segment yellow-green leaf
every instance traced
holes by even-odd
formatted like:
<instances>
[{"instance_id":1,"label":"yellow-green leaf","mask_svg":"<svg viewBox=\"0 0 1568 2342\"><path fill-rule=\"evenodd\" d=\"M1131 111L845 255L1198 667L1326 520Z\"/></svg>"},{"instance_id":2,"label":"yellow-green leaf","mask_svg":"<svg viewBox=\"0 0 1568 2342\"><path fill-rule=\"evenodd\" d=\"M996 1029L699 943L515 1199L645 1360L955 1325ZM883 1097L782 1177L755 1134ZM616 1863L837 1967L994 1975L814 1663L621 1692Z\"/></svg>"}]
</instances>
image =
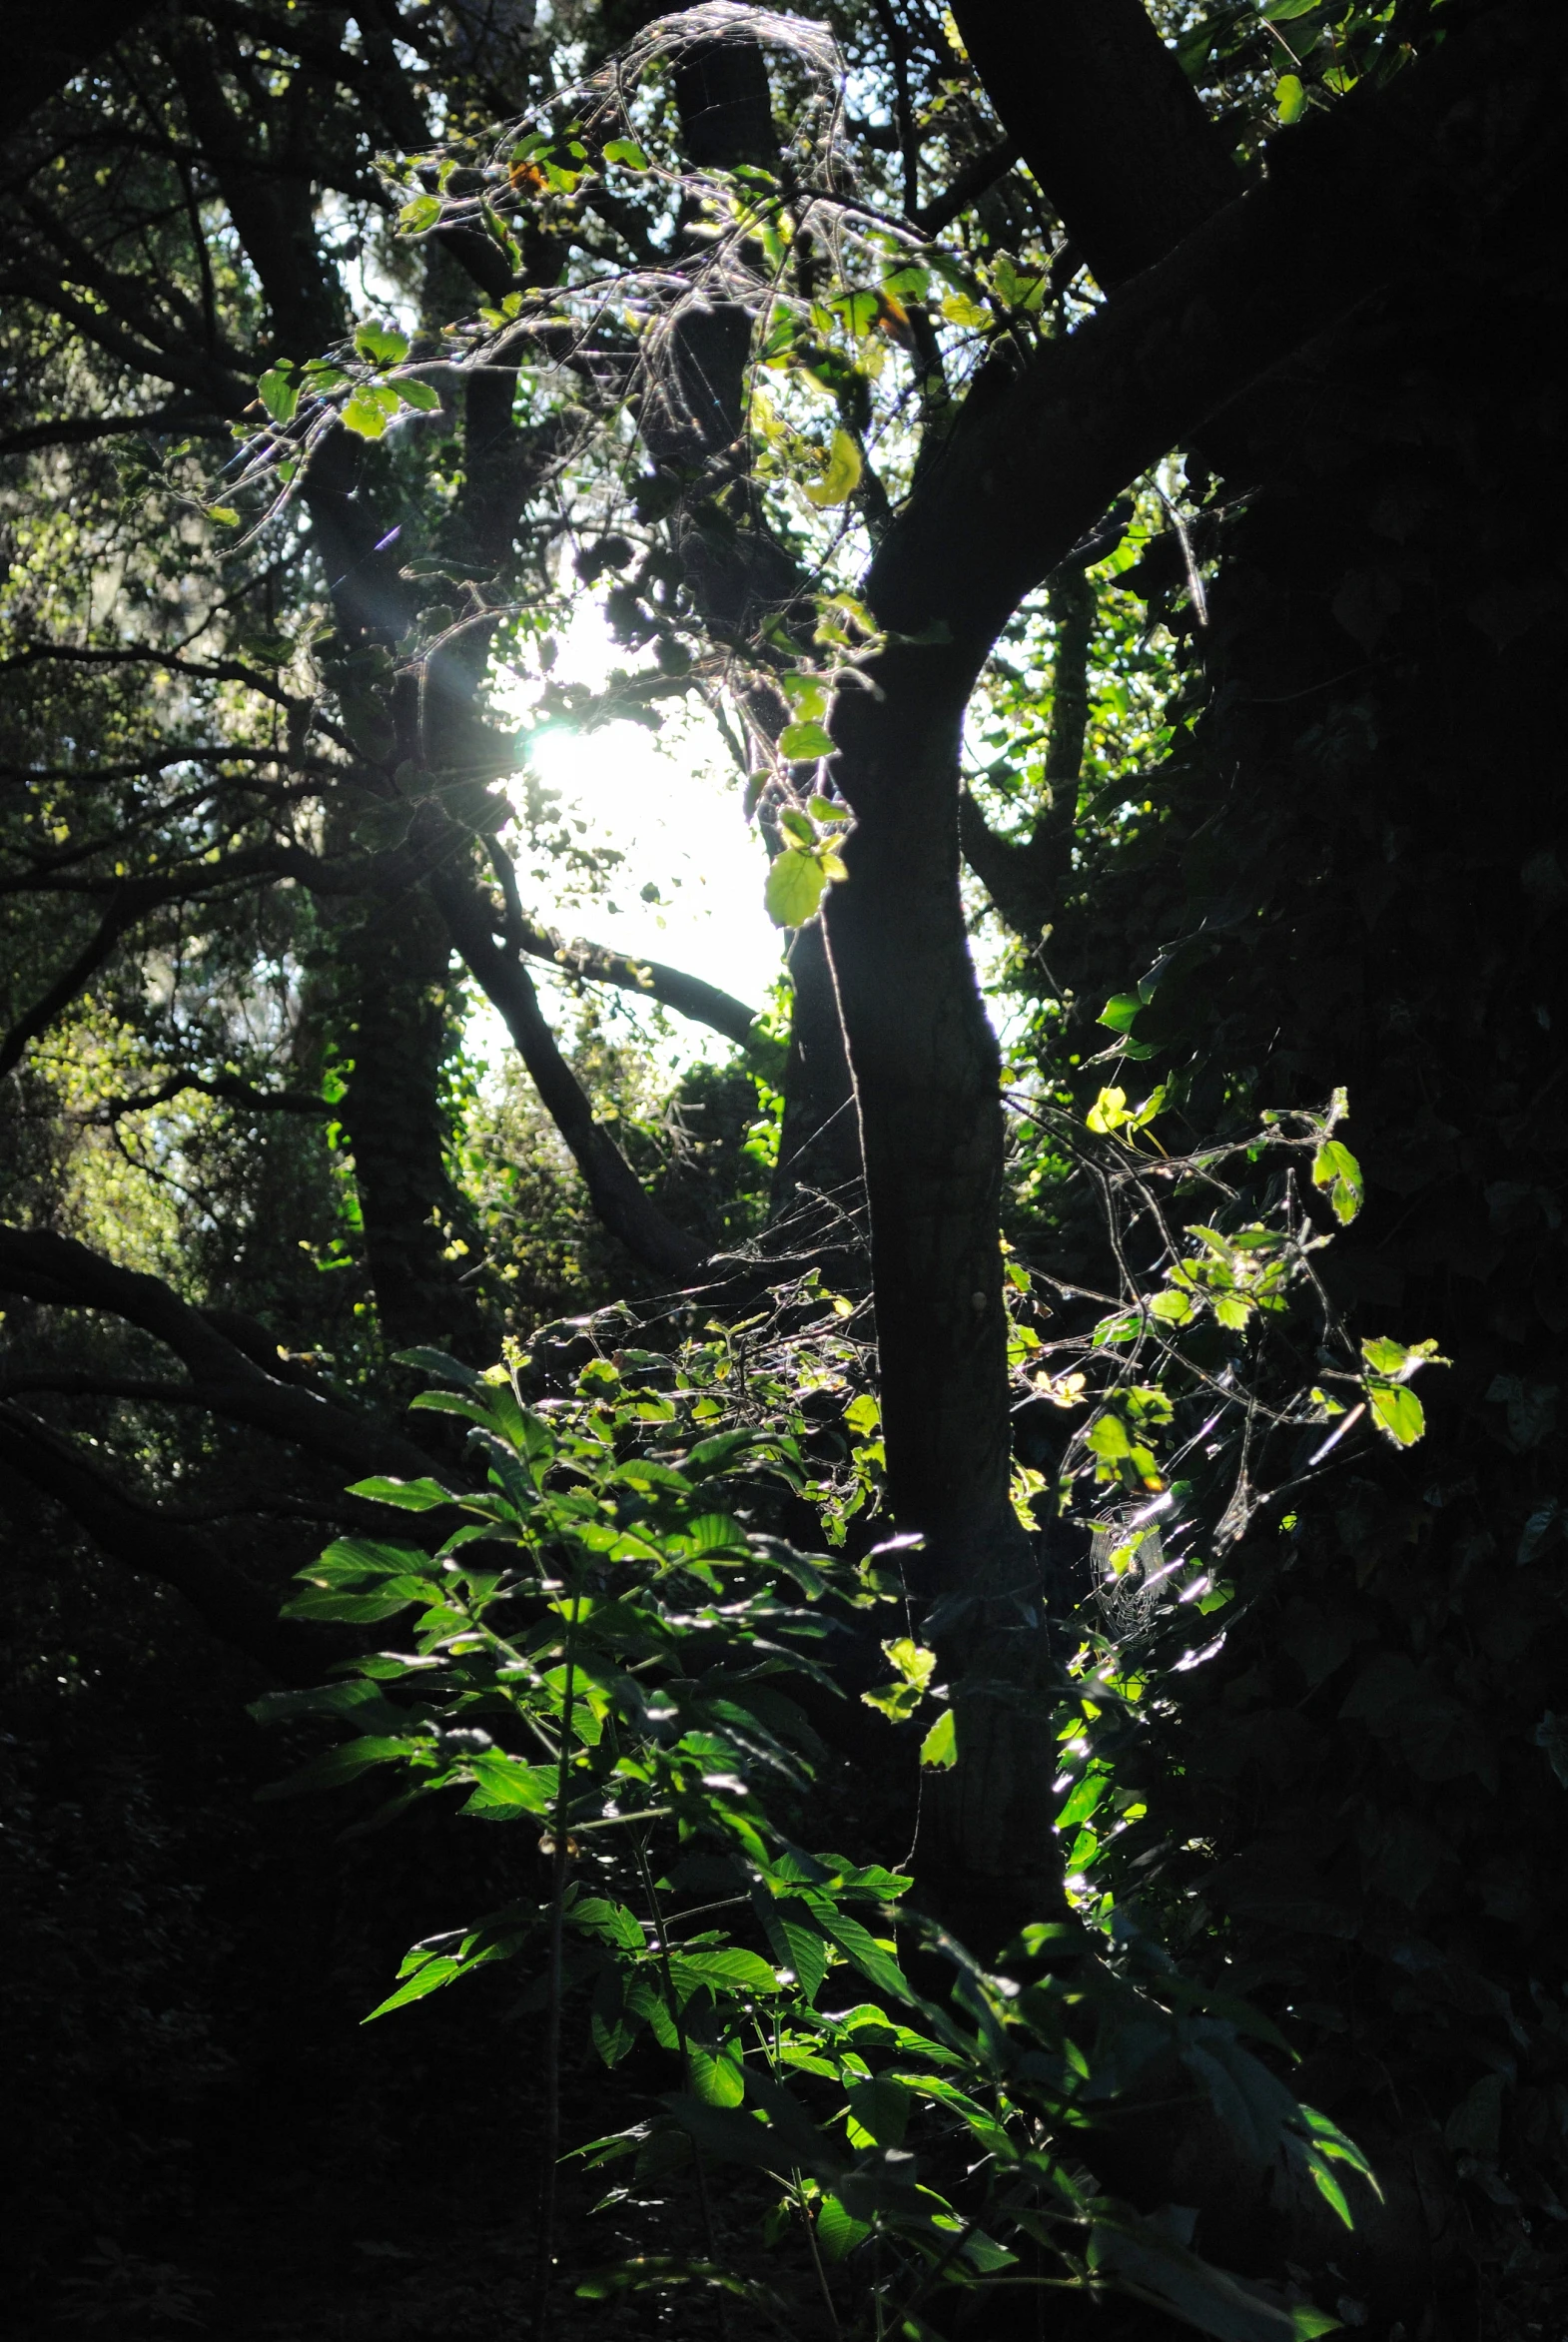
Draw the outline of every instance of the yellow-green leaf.
<instances>
[{"instance_id":1,"label":"yellow-green leaf","mask_svg":"<svg viewBox=\"0 0 1568 2342\"><path fill-rule=\"evenodd\" d=\"M805 494L819 509L842 505L848 500L860 482L863 466L859 445L852 435L841 427L835 430L824 473L819 481L805 484Z\"/></svg>"},{"instance_id":2,"label":"yellow-green leaf","mask_svg":"<svg viewBox=\"0 0 1568 2342\"><path fill-rule=\"evenodd\" d=\"M1398 1445L1409 1447L1421 1438L1425 1427L1424 1410L1414 1392L1405 1387L1374 1385L1369 1387L1368 1394L1376 1426Z\"/></svg>"},{"instance_id":3,"label":"yellow-green leaf","mask_svg":"<svg viewBox=\"0 0 1568 2342\"><path fill-rule=\"evenodd\" d=\"M780 734L779 745L781 754L791 762L814 760L833 754L835 745L830 733L819 720L806 720L792 723Z\"/></svg>"},{"instance_id":4,"label":"yellow-green leaf","mask_svg":"<svg viewBox=\"0 0 1568 2342\"><path fill-rule=\"evenodd\" d=\"M921 1766L948 1770L956 1763L956 1722L952 1707L943 1710L924 1739L920 1754Z\"/></svg>"},{"instance_id":5,"label":"yellow-green leaf","mask_svg":"<svg viewBox=\"0 0 1568 2342\"><path fill-rule=\"evenodd\" d=\"M372 438L382 436L387 427L387 415L372 393L364 390L356 390L346 403L341 416L345 426L360 435Z\"/></svg>"},{"instance_id":6,"label":"yellow-green leaf","mask_svg":"<svg viewBox=\"0 0 1568 2342\"><path fill-rule=\"evenodd\" d=\"M765 891L765 906L772 923L781 928L800 928L815 915L828 880L818 853L796 845L780 853L770 865Z\"/></svg>"},{"instance_id":7,"label":"yellow-green leaf","mask_svg":"<svg viewBox=\"0 0 1568 2342\"><path fill-rule=\"evenodd\" d=\"M1288 73L1277 80L1275 94L1277 119L1282 126L1292 125L1300 118L1306 103L1304 87L1299 77Z\"/></svg>"}]
</instances>

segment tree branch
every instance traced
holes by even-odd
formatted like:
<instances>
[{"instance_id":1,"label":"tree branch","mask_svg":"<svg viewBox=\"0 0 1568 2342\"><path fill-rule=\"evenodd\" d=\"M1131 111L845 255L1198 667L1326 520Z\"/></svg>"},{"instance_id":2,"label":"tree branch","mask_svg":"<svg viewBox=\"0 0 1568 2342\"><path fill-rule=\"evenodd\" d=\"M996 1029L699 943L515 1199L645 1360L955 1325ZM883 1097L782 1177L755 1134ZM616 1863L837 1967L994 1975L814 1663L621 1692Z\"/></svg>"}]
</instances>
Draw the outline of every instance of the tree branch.
<instances>
[{"instance_id":1,"label":"tree branch","mask_svg":"<svg viewBox=\"0 0 1568 2342\"><path fill-rule=\"evenodd\" d=\"M635 1256L658 1275L688 1282L700 1273L705 1256L701 1247L665 1216L648 1197L617 1147L593 1115L589 1101L561 1053L540 1008L534 986L519 958L496 945L490 908L478 887L448 871L431 877L431 889L458 952L503 1020L536 1088L579 1169L598 1216Z\"/></svg>"},{"instance_id":2,"label":"tree branch","mask_svg":"<svg viewBox=\"0 0 1568 2342\"><path fill-rule=\"evenodd\" d=\"M355 1414L298 1384L286 1382L256 1362L205 1313L188 1303L158 1277L118 1266L72 1238L0 1224L0 1288L48 1305L101 1309L139 1326L172 1349L186 1367L210 1411L253 1425L359 1476L389 1471L417 1478L438 1470L429 1456L399 1433L370 1417Z\"/></svg>"},{"instance_id":3,"label":"tree branch","mask_svg":"<svg viewBox=\"0 0 1568 2342\"><path fill-rule=\"evenodd\" d=\"M0 1463L69 1513L109 1557L131 1571L177 1589L218 1637L254 1658L276 1679L288 1683L319 1682L322 1662L320 1637L300 1631L278 1617L278 1596L252 1584L213 1553L206 1539L158 1510L135 1503L65 1441L20 1407L0 1402Z\"/></svg>"},{"instance_id":4,"label":"tree branch","mask_svg":"<svg viewBox=\"0 0 1568 2342\"><path fill-rule=\"evenodd\" d=\"M955 20L992 105L1102 286L1110 290L1158 259L1240 190L1240 175L1172 52L1166 49L1140 0L955 0Z\"/></svg>"}]
</instances>

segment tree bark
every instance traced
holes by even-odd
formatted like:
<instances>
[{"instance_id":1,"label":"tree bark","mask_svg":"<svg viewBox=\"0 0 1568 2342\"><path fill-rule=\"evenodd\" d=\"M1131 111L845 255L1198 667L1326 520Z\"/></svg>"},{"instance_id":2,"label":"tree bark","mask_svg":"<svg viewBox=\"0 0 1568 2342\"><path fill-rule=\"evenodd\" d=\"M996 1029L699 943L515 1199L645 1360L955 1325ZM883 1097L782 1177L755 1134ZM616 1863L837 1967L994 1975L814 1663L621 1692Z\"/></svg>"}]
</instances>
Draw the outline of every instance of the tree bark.
<instances>
[{"instance_id":1,"label":"tree bark","mask_svg":"<svg viewBox=\"0 0 1568 2342\"><path fill-rule=\"evenodd\" d=\"M1140 0L955 0L954 19L993 106L1028 167L1047 193L1096 279L1107 292L1148 266L1241 190L1239 173L1173 53L1166 49Z\"/></svg>"}]
</instances>

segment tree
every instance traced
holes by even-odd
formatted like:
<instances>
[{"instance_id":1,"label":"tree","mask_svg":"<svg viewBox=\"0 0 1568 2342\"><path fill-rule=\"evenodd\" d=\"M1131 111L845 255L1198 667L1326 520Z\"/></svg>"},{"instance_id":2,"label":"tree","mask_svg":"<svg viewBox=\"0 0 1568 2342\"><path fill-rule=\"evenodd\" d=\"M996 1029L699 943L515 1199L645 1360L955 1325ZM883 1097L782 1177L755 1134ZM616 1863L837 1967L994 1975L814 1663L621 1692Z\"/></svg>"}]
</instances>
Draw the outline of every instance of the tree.
<instances>
[{"instance_id":1,"label":"tree","mask_svg":"<svg viewBox=\"0 0 1568 2342\"><path fill-rule=\"evenodd\" d=\"M1452 706L1453 642L1497 645L1499 691L1517 706L1561 592L1514 518L1556 424L1543 418L1529 464L1472 489L1495 566L1466 603L1445 539L1436 554L1386 556L1409 546L1449 485L1430 457L1401 488L1384 437L1356 459L1308 453L1327 402L1342 416L1374 380L1386 422L1404 396L1391 340L1420 336L1424 397L1480 404L1504 436L1509 368L1476 371L1439 286L1461 249L1521 379L1534 380L1541 306L1558 290L1541 237L1562 164L1550 96L1535 70L1546 28L1528 4L1338 20L1344 47L1306 114L1239 167L1133 0L1078 23L1079 11L955 12L1006 137L988 148L977 136L954 174L1010 169L1016 151L1108 297L1072 333L1035 334L1037 277L992 278L987 361L966 388L932 362L929 322L903 306L926 439L905 494L879 511L851 382L829 382L876 539L861 598L866 652L827 710L832 763L822 768L852 816L843 881L823 896L824 962L796 945L801 999L828 966L854 1083L870 1229L891 1504L925 1540L923 1591L948 1605L944 1653L971 1688L934 1886L980 1933L998 1941L1058 1893L1058 1862L1028 1703L1044 1650L1006 1598L1034 1573L1010 1497L1010 1381L999 1242L1005 1183L998 1056L971 967L960 843L1006 917L1060 916L1086 985L1122 995L1141 932L1175 946L1136 1017L1139 1046L1169 1059L1199 1133L1220 1124L1243 1086L1261 1106L1317 1103L1347 1081L1374 1202L1347 1274L1375 1297L1378 1259L1427 1181L1409 1135L1488 1156L1503 1238L1429 1218L1426 1260L1475 1262L1478 1242L1539 1243L1547 1170L1512 1178L1526 1129L1480 1140L1463 1065L1442 1052L1453 995L1435 987L1406 1030L1443 1066L1445 1114L1389 1082L1390 1038L1339 1030L1336 981L1353 948L1345 932L1343 872L1354 867L1364 916L1388 909L1349 839L1362 819L1384 819L1383 868L1451 816L1404 813L1422 755L1451 769L1425 710ZM345 1102L383 1319L403 1339L416 1322L471 1350L479 1337L445 1255L461 1238L434 1116L446 978L442 933L491 996L580 1168L603 1220L659 1278L693 1276L704 1251L652 1204L549 1035L524 965L531 939L505 893L484 786L501 753L476 704L499 595L475 590L420 637L422 701L392 653L416 630L389 535L435 497L400 441L421 427L355 438L353 401L441 395L418 347L365 339L349 382L317 378L327 426L298 486L335 596L330 729L307 691L271 681L240 635L210 659L161 650L162 671L292 726L289 763L261 764L265 788L328 765L333 812L318 843L237 822L218 848L204 828L173 875L107 874L101 859L83 890L103 907L65 971L17 1023L31 1040L119 950L130 921L210 898L216 888L289 880L349 909L334 932L334 981L360 988L354 1078ZM1104 842L1104 894L1074 902L1060 835L1043 824L1023 842L990 836L960 784L965 709L999 636L1051 578L1062 617L1075 553L1116 499L1173 448L1222 482L1210 499L1221 553L1203 653L1211 699L1167 826L1172 841L1245 835L1236 799L1306 766L1324 824L1307 838L1306 815L1275 790L1242 874L1181 878L1155 819ZM134 365L173 384L181 426L241 417L249 400L239 319L265 321L248 362L293 360L269 401L282 432L295 425L306 359L341 347L348 319L319 253L299 256L320 226L301 170L307 140L333 153L327 176L356 201L372 143L323 89L341 75L384 136L428 151L390 37L319 47L298 27L285 103L260 89L248 148L235 141L226 89L251 87L250 47L224 26L173 43L169 74L211 184L244 243L233 285L182 288L176 275L159 309L79 223L31 197L16 285L80 336L71 363ZM429 516L450 578L470 583L518 529L545 592L547 525L531 501L638 384L637 352L608 331L589 350L528 300L560 268L560 198L581 178L548 140L505 174L518 207L502 220L478 181L425 189L440 265L464 267L493 311L490 370L467 378L463 487ZM619 605L679 668L684 639L745 655L755 735L784 742L781 704L816 610L801 546L783 542L736 424L746 340L719 304L673 310L663 422L642 404L649 552ZM291 1387L197 1313L62 1247L56 1238L8 1238L13 1290L117 1308L173 1342L240 1419L350 1463L382 1432ZM1414 1654L1366 1612L1286 1593L1287 1650L1347 1652L1364 1626L1385 1674L1352 1694L1376 1739L1392 1734L1418 1782L1469 1776L1457 1769L1469 1708L1439 1637ZM756 108L760 26L706 10L676 81L687 161L699 170L769 166ZM1513 1340L1476 1406L1503 1408L1512 1448L1549 1470L1548 1370L1522 1292L1484 1334L1441 1280L1420 1287L1430 1331L1451 1357ZM366 969L385 979L388 926L356 950L358 908L418 893L420 912L394 924L410 999L424 1019L366 1014ZM607 170L587 176L573 233L596 263L650 255ZM904 213L922 222L910 63L919 48L952 73L963 63L924 31L890 46ZM1523 786L1505 804L1511 855L1548 915L1557 900L1548 810ZM1404 1465L1365 1464L1368 1574L1424 1503ZM1247 700L1333 694L1347 659L1382 677L1383 703L1329 697L1314 737L1281 732ZM541 348L571 378L571 395L536 426L511 419L516 347ZM1307 549L1281 515L1314 466L1375 514L1364 526L1331 496ZM1197 69L1231 67L1253 101L1255 61L1228 18L1198 23L1186 51ZM1530 1560L1550 1550L1557 1514L1546 1482L1500 1503ZM1552 1712L1526 1719L1550 1762L1526 1754L1516 1770L1522 1816L1553 1795ZM1483 2162L1494 2092L1447 2101L1452 2147ZM68 1502L78 1467L25 1424L13 1454ZM144 202L142 233L166 245L184 234L172 189L185 165L162 132L172 180ZM1231 1887L1254 1912L1278 1908L1260 1850L1238 1843ZM1401 998L1417 922L1383 932L1382 989ZM1198 1747L1210 1731L1205 1686L1245 1685L1228 1658L1193 1690L1185 1727ZM1272 633L1245 609L1240 582L1265 580L1285 612ZM83 885L36 856L20 900ZM688 291L701 272L676 232L656 256ZM1419 638L1417 594L1439 596L1442 648ZM1511 714L1520 767L1540 765L1540 737ZM1484 923L1483 965L1509 917L1500 889ZM1528 1114L1527 1050L1501 1120ZM68 663L35 641L19 655L34 674ZM1261 1595L1235 1651L1251 1650L1274 1597ZM1525 955L1548 1031L1549 974ZM1304 104L1300 71L1279 86L1280 111ZM819 1119L842 1106L842 1078L831 1073Z\"/></svg>"}]
</instances>

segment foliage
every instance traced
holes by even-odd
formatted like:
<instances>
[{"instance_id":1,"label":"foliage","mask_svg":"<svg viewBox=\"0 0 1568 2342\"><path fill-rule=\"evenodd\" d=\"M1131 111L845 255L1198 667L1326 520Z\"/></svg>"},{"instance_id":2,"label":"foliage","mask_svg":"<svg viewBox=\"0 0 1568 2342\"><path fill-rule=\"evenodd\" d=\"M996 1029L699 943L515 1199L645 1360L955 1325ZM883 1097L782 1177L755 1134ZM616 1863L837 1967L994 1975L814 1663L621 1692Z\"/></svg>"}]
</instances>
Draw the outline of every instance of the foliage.
<instances>
[{"instance_id":1,"label":"foliage","mask_svg":"<svg viewBox=\"0 0 1568 2342\"><path fill-rule=\"evenodd\" d=\"M827 1660L855 1616L901 1602L888 1547L857 1565L812 1558L744 1523L760 1477L806 1478L797 1440L763 1428L706 1429L700 1379L682 1358L625 1349L583 1367L572 1398L526 1407L505 1368L479 1375L429 1353L411 1359L447 1379L414 1404L466 1420L483 1490L386 1478L356 1493L445 1532L426 1541L341 1538L307 1569L290 1615L370 1627L402 1617L412 1649L368 1652L319 1691L270 1694L257 1711L271 1722L319 1715L345 1733L282 1788L328 1790L389 1766L402 1783L362 1829L432 1793L461 1791L461 1814L531 1829L548 1868L549 1890L414 1947L374 2016L384 2016L504 1958L529 1956L554 2058L562 1998L580 1996L605 2065L625 2061L645 2029L680 2070L655 2117L574 2150L593 2168L634 2167L604 2201L616 2205L687 2157L759 2175L778 2196L761 2221L770 2248L803 2232L836 2325L867 2334L888 2319L934 2334L944 2298L1021 2285L1121 2290L1235 2342L1321 2332L1334 2321L1214 2270L1174 2231L1096 2193L1076 2150L1150 2072L1177 2071L1243 2140L1252 2163L1297 2165L1349 2224L1335 2162L1369 2177L1363 2157L1326 2118L1299 2104L1241 2037L1279 2038L1256 2013L1204 2001L1135 1930L1113 1926L1104 1946L1056 1922L1029 1928L1003 1973L989 1974L941 1927L901 1908L909 1877L806 1848L797 1836L821 1742L795 1692L833 1692ZM581 2293L730 2282L765 2309L767 2284L725 2274L709 2227L706 2263L656 2255L579 2282ZM897 1722L929 1688L933 1658L905 1637L883 1645L902 1682L876 1703ZM1071 1695L1061 1739L1138 1691L1107 1664ZM953 1985L946 2008L911 1983L900 1939ZM539 2285L549 2285L555 2130L548 2134ZM855 2254L856 2292L843 2327L825 2269ZM1090 1769L1064 1808L1064 1830L1086 1821L1104 1777ZM828 2009L823 1991L847 1983L876 1997ZM934 1732L922 1761L947 1761Z\"/></svg>"}]
</instances>

